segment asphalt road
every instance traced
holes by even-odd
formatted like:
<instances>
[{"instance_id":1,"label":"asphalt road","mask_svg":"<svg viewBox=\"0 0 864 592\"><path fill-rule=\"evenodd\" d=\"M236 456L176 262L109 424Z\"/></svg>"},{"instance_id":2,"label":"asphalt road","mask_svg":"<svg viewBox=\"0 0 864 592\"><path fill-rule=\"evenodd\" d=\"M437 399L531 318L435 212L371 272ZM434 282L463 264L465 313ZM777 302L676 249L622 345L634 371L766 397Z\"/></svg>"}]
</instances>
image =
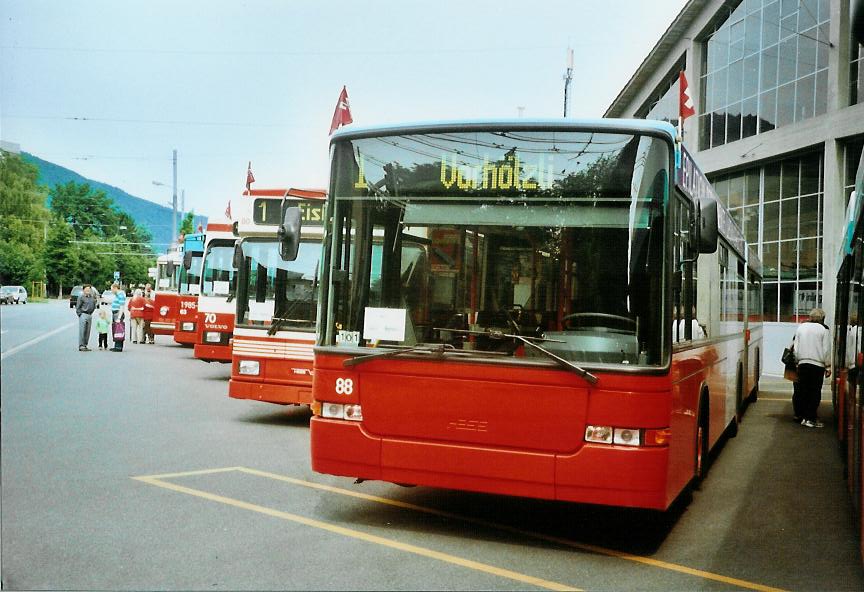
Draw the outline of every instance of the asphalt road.
<instances>
[{"instance_id":1,"label":"asphalt road","mask_svg":"<svg viewBox=\"0 0 864 592\"><path fill-rule=\"evenodd\" d=\"M752 589L863 590L864 580L833 430L807 430L792 423L788 389L784 383L765 381L766 389L747 414L738 437L728 441L693 500L661 519L649 513L366 482L362 485L311 472L308 459L308 411L227 398L228 366L201 363L167 337L157 337L157 345L131 345L122 353L77 351L77 323L66 302L0 308L2 355L2 589L101 590L448 589L723 590Z\"/></svg>"}]
</instances>

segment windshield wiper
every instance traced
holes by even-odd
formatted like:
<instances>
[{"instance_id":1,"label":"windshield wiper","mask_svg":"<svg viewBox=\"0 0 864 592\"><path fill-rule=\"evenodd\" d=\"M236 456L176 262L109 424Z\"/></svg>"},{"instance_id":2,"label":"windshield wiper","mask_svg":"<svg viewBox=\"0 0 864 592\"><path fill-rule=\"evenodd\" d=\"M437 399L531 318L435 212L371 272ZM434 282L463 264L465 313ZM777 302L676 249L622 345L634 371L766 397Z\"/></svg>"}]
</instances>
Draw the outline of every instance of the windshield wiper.
<instances>
[{"instance_id":1,"label":"windshield wiper","mask_svg":"<svg viewBox=\"0 0 864 592\"><path fill-rule=\"evenodd\" d=\"M528 337L512 334L507 334L497 330L492 330L478 331L442 328L433 328L433 330L448 331L456 333L479 335L486 336L492 339L498 340L508 338L516 339L537 350L554 360L560 365L575 372L582 378L592 385L594 385L599 381L598 377L575 364L558 356L550 351L533 342L553 342L564 343L564 341L546 338L540 338Z\"/></svg>"},{"instance_id":2,"label":"windshield wiper","mask_svg":"<svg viewBox=\"0 0 864 592\"><path fill-rule=\"evenodd\" d=\"M380 359L390 357L394 357L405 353L422 351L434 354L441 355L448 349L456 350L452 345L442 344L420 344L400 349L394 349L350 358L343 361L343 367L349 367L360 364L373 359Z\"/></svg>"},{"instance_id":3,"label":"windshield wiper","mask_svg":"<svg viewBox=\"0 0 864 592\"><path fill-rule=\"evenodd\" d=\"M311 322L307 319L296 319L281 317L273 317L271 324L268 330L268 335L272 336L286 324L289 323L302 323L307 324Z\"/></svg>"}]
</instances>

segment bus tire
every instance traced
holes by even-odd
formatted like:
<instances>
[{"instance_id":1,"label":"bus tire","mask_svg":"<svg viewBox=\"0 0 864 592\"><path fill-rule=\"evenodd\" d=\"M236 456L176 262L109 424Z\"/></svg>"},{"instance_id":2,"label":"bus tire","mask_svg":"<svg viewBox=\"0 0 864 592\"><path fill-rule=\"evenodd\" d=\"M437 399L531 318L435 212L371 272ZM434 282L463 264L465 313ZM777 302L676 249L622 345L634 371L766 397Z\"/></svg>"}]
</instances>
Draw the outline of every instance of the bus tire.
<instances>
[{"instance_id":1,"label":"bus tire","mask_svg":"<svg viewBox=\"0 0 864 592\"><path fill-rule=\"evenodd\" d=\"M761 352L759 348L756 349L755 371L754 386L748 398L750 404L754 403L758 400L759 390L759 385L761 373L761 369L760 358Z\"/></svg>"},{"instance_id":2,"label":"bus tire","mask_svg":"<svg viewBox=\"0 0 864 592\"><path fill-rule=\"evenodd\" d=\"M700 400L697 418L694 467L694 475L693 479L694 489L699 489L707 473L708 465L709 448L708 429L709 424L708 419L709 407L707 390L703 390Z\"/></svg>"},{"instance_id":3,"label":"bus tire","mask_svg":"<svg viewBox=\"0 0 864 592\"><path fill-rule=\"evenodd\" d=\"M740 423L744 413L745 401L743 391L744 387L743 366L739 361L737 371L735 387L736 391L735 396L736 405L735 414L736 424L735 433L730 434L733 438L737 433L737 423Z\"/></svg>"}]
</instances>

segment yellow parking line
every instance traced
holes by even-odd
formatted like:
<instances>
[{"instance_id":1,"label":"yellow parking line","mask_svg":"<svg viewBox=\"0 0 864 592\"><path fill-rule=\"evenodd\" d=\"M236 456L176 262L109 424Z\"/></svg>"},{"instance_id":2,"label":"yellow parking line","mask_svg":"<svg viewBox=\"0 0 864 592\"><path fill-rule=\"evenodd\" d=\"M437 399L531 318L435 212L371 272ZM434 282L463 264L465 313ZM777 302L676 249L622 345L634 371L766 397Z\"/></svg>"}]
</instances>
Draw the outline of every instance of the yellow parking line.
<instances>
[{"instance_id":1,"label":"yellow parking line","mask_svg":"<svg viewBox=\"0 0 864 592\"><path fill-rule=\"evenodd\" d=\"M355 530L254 504L163 481L156 476L132 477L141 482L247 510L252 511L352 538L429 558L474 570L551 590L571 591L579 589L566 585L440 552L430 549L400 542ZM188 473L180 473L172 474L179 476L207 474L209 471L195 471ZM235 470L234 468L210 470L209 473L225 472Z\"/></svg>"},{"instance_id":2,"label":"yellow parking line","mask_svg":"<svg viewBox=\"0 0 864 592\"><path fill-rule=\"evenodd\" d=\"M286 476L239 466L239 471L305 487L357 498L401 508L461 521L512 533L587 551L643 564L659 568L728 584L741 588L766 592L781 592L781 589L671 563L588 544L530 531L467 516L381 497L302 480Z\"/></svg>"}]
</instances>

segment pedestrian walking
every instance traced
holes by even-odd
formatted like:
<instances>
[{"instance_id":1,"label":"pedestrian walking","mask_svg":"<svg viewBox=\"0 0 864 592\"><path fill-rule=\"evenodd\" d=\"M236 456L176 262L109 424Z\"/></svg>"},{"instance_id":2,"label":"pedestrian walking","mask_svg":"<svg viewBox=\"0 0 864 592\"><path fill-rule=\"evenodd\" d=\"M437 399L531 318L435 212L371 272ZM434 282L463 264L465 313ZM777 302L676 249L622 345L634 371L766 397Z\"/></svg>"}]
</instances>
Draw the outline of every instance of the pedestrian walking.
<instances>
[{"instance_id":1,"label":"pedestrian walking","mask_svg":"<svg viewBox=\"0 0 864 592\"><path fill-rule=\"evenodd\" d=\"M115 283L110 287L114 297L111 304L112 312L112 320L117 321L119 316L125 311L126 301L126 295L124 291L120 289L119 284Z\"/></svg>"},{"instance_id":2,"label":"pedestrian walking","mask_svg":"<svg viewBox=\"0 0 864 592\"><path fill-rule=\"evenodd\" d=\"M110 351L118 352L122 352L125 339L126 296L125 292L121 290L118 284L114 283L111 287L114 298L111 305L112 309L112 334L114 342L114 346Z\"/></svg>"},{"instance_id":3,"label":"pedestrian walking","mask_svg":"<svg viewBox=\"0 0 864 592\"><path fill-rule=\"evenodd\" d=\"M130 331L132 339L132 343L139 343L143 344L145 340L144 322L145 302L141 289L136 289L133 296L128 303L129 313L131 322Z\"/></svg>"},{"instance_id":4,"label":"pedestrian walking","mask_svg":"<svg viewBox=\"0 0 864 592\"><path fill-rule=\"evenodd\" d=\"M149 282L145 287L144 294L143 294L145 301L143 318L144 322L145 342L151 344L155 343L155 337L151 327L151 325L155 310L155 303L154 299L155 295Z\"/></svg>"},{"instance_id":5,"label":"pedestrian walking","mask_svg":"<svg viewBox=\"0 0 864 592\"><path fill-rule=\"evenodd\" d=\"M810 321L800 324L793 339L793 349L797 364L798 380L793 395L793 408L800 418L800 424L805 427L812 428L824 427L818 419L817 411L821 398L821 391L824 378L831 375L831 330L824 324L825 312L820 308L815 308L810 311Z\"/></svg>"},{"instance_id":6,"label":"pedestrian walking","mask_svg":"<svg viewBox=\"0 0 864 592\"><path fill-rule=\"evenodd\" d=\"M92 315L97 307L97 301L93 295L90 284L86 284L83 289L76 302L76 313L79 319L79 351L91 351L89 347L89 341L91 329Z\"/></svg>"},{"instance_id":7,"label":"pedestrian walking","mask_svg":"<svg viewBox=\"0 0 864 592\"><path fill-rule=\"evenodd\" d=\"M100 350L108 350L108 335L111 328L111 324L108 319L106 310L99 310L96 316L95 325L98 335L98 346Z\"/></svg>"}]
</instances>

